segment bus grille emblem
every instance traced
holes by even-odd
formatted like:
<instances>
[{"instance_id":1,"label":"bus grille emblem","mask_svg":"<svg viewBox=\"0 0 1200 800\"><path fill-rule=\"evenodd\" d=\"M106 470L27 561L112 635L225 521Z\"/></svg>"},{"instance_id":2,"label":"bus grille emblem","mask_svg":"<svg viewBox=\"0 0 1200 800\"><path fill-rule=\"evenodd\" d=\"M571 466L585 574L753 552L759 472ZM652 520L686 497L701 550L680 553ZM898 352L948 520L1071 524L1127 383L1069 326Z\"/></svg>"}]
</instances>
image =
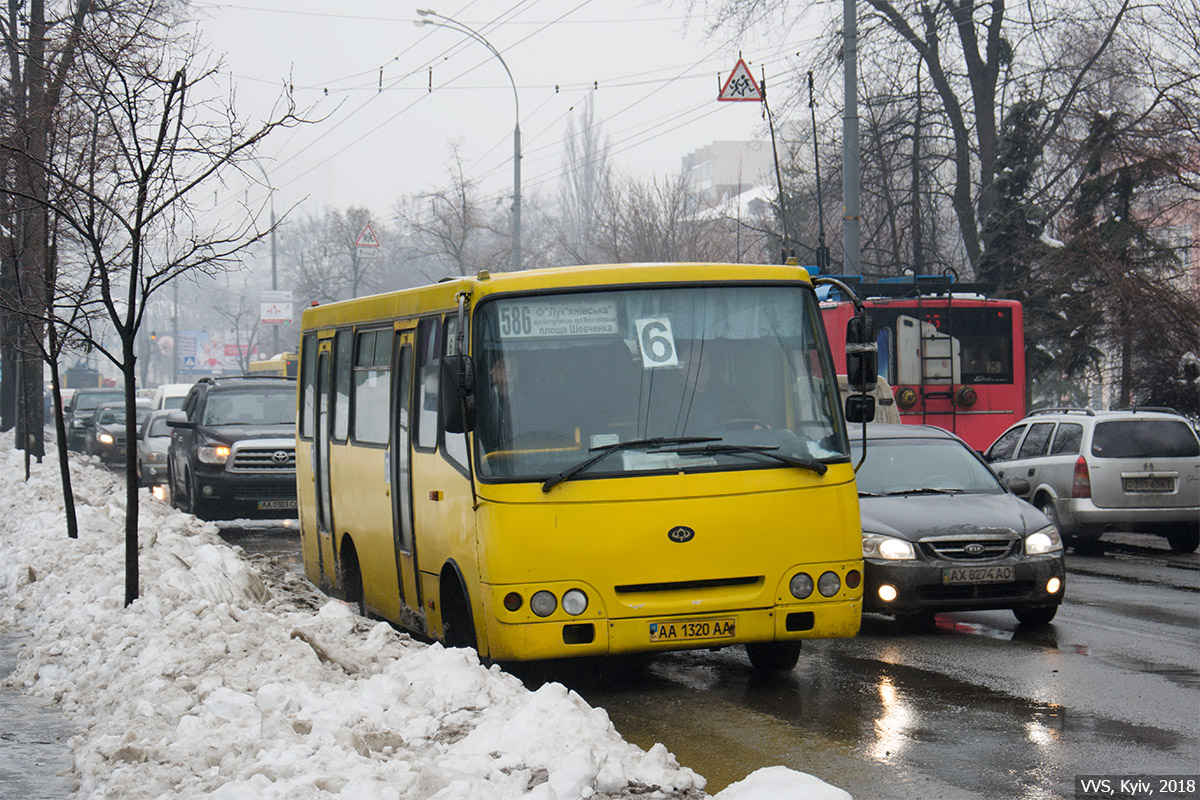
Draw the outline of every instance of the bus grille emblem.
<instances>
[{"instance_id":1,"label":"bus grille emblem","mask_svg":"<svg viewBox=\"0 0 1200 800\"><path fill-rule=\"evenodd\" d=\"M689 527L685 526L675 526L667 534L669 539L676 543L685 543L693 539L695 535L695 531Z\"/></svg>"}]
</instances>

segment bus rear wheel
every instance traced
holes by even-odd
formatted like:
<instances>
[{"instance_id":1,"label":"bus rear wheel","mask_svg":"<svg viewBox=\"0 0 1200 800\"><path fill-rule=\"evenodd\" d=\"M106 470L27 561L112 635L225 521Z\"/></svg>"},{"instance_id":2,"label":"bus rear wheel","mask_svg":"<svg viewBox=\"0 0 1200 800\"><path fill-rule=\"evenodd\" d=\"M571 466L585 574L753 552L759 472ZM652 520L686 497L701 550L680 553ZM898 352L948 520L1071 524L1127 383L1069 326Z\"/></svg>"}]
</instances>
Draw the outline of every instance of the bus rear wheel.
<instances>
[{"instance_id":1,"label":"bus rear wheel","mask_svg":"<svg viewBox=\"0 0 1200 800\"><path fill-rule=\"evenodd\" d=\"M764 672L783 672L792 670L797 664L801 649L801 640L758 643L749 643L744 646L752 666L757 670Z\"/></svg>"},{"instance_id":2,"label":"bus rear wheel","mask_svg":"<svg viewBox=\"0 0 1200 800\"><path fill-rule=\"evenodd\" d=\"M343 544L338 562L339 583L343 600L354 606L357 612L362 616L366 615L363 583L357 554L352 542L348 540Z\"/></svg>"}]
</instances>

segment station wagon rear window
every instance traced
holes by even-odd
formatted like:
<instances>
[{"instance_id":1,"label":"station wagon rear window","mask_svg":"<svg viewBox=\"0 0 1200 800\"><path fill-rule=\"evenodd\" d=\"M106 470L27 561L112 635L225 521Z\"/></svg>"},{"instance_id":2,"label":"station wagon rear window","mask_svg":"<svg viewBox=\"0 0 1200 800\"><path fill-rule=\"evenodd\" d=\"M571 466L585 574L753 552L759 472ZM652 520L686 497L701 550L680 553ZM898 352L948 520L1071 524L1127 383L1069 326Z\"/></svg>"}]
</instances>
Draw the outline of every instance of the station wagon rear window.
<instances>
[{"instance_id":1,"label":"station wagon rear window","mask_svg":"<svg viewBox=\"0 0 1200 800\"><path fill-rule=\"evenodd\" d=\"M1117 420L1096 423L1091 450L1094 456L1106 458L1170 458L1193 457L1200 455L1200 442L1187 423L1181 420L1161 419L1144 419L1140 420Z\"/></svg>"}]
</instances>

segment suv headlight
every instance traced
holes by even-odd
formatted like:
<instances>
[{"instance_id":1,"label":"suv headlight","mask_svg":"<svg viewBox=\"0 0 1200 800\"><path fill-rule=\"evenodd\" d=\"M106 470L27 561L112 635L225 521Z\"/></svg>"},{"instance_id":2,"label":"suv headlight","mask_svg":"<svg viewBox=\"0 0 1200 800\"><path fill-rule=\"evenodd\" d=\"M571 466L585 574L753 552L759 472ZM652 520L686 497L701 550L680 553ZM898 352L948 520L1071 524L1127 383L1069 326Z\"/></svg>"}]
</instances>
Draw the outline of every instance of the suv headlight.
<instances>
[{"instance_id":1,"label":"suv headlight","mask_svg":"<svg viewBox=\"0 0 1200 800\"><path fill-rule=\"evenodd\" d=\"M1061 551L1063 547L1060 534L1056 527L1051 525L1037 531L1025 537L1025 552L1029 555L1047 554Z\"/></svg>"},{"instance_id":2,"label":"suv headlight","mask_svg":"<svg viewBox=\"0 0 1200 800\"><path fill-rule=\"evenodd\" d=\"M202 463L211 464L225 464L230 454L230 447L226 445L218 445L216 446L202 446L197 449L197 457Z\"/></svg>"},{"instance_id":3,"label":"suv headlight","mask_svg":"<svg viewBox=\"0 0 1200 800\"><path fill-rule=\"evenodd\" d=\"M915 560L916 556L913 546L910 542L896 538L873 533L863 532L862 538L863 556L867 558L875 558L887 560Z\"/></svg>"}]
</instances>

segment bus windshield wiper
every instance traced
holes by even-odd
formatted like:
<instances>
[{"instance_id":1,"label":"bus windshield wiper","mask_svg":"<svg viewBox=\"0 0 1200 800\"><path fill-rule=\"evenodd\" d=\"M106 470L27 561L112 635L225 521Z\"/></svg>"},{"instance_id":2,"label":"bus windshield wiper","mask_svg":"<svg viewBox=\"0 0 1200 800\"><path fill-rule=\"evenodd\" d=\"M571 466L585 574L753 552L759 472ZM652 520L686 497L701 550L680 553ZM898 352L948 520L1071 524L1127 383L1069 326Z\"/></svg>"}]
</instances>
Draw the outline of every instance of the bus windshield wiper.
<instances>
[{"instance_id":1,"label":"bus windshield wiper","mask_svg":"<svg viewBox=\"0 0 1200 800\"><path fill-rule=\"evenodd\" d=\"M727 444L709 444L699 447L669 448L669 451L684 455L706 455L722 453L737 454L760 454L789 465L810 470L819 475L824 475L829 467L823 463L813 459L790 456L776 452L779 448L775 446L762 446Z\"/></svg>"},{"instance_id":2,"label":"bus windshield wiper","mask_svg":"<svg viewBox=\"0 0 1200 800\"><path fill-rule=\"evenodd\" d=\"M693 444L720 441L720 437L656 437L631 440L598 447L589 448L589 452L594 452L594 455L560 472L556 475L546 480L542 485L542 492L548 492L555 486L603 459L612 453L624 450L640 448L659 448L665 445L678 444Z\"/></svg>"}]
</instances>

